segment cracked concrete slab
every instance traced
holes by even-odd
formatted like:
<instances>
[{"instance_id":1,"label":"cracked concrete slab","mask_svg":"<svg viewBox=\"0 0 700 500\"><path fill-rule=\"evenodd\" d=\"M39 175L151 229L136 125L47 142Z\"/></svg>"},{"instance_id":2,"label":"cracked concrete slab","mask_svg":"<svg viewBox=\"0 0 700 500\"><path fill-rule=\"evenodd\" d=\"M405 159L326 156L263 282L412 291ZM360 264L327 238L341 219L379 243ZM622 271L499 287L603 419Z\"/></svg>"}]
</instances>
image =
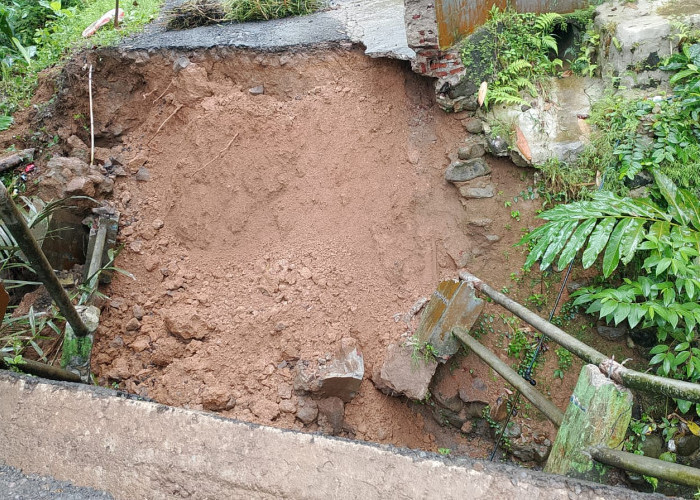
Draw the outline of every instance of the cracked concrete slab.
<instances>
[{"instance_id":1,"label":"cracked concrete slab","mask_svg":"<svg viewBox=\"0 0 700 500\"><path fill-rule=\"evenodd\" d=\"M50 382L2 371L0 379L0 461L29 473L52 476L59 480L69 480L75 485L101 489L119 498L235 498L258 499L269 498L344 499L403 498L475 499L500 498L557 499L620 499L631 500L662 497L545 474L525 469L464 458L450 459L433 454L254 425L220 417L214 414L165 406L106 389L78 384Z\"/></svg>"},{"instance_id":2,"label":"cracked concrete slab","mask_svg":"<svg viewBox=\"0 0 700 500\"><path fill-rule=\"evenodd\" d=\"M153 50L158 49L181 50L208 49L216 47L231 47L267 51L278 51L296 48L321 46L325 44L356 43L364 45L368 56L410 59L416 54L407 45L404 21L404 6L402 0L336 0L327 8L312 15L259 22L228 23L175 31L165 31L165 14L184 0L170 0L163 6L159 18L147 26L143 32L122 42L122 48L132 50Z\"/></svg>"}]
</instances>

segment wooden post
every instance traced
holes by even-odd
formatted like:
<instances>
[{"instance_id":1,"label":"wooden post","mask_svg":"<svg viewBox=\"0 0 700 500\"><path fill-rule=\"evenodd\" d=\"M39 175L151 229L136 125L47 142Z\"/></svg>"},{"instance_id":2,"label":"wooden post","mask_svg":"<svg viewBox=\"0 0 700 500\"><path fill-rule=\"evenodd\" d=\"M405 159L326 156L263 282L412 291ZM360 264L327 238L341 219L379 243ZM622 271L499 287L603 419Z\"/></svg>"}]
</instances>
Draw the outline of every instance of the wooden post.
<instances>
[{"instance_id":1,"label":"wooden post","mask_svg":"<svg viewBox=\"0 0 700 500\"><path fill-rule=\"evenodd\" d=\"M534 388L495 354L485 347L475 339L471 337L466 329L462 328L454 328L451 332L478 356L521 393L551 421L557 426L562 425L563 415L560 409Z\"/></svg>"},{"instance_id":2,"label":"wooden post","mask_svg":"<svg viewBox=\"0 0 700 500\"><path fill-rule=\"evenodd\" d=\"M70 299L60 283L49 262L31 233L24 218L15 205L5 187L0 182L0 217L31 265L33 270L45 286L61 312L73 329L77 336L84 336L90 333L75 309Z\"/></svg>"},{"instance_id":3,"label":"wooden post","mask_svg":"<svg viewBox=\"0 0 700 500\"><path fill-rule=\"evenodd\" d=\"M588 451L594 459L601 463L640 474L666 480L678 484L682 484L696 488L700 488L700 469L661 460L632 453L600 447L588 449Z\"/></svg>"},{"instance_id":4,"label":"wooden post","mask_svg":"<svg viewBox=\"0 0 700 500\"><path fill-rule=\"evenodd\" d=\"M658 376L629 369L609 359L603 354L568 334L539 316L488 285L467 271L460 271L460 278L491 298L496 303L502 306L565 348L585 361L599 366L601 370L619 383L629 388L680 399L700 403L700 384Z\"/></svg>"},{"instance_id":5,"label":"wooden post","mask_svg":"<svg viewBox=\"0 0 700 500\"><path fill-rule=\"evenodd\" d=\"M573 392L544 470L545 472L572 476L592 480L600 479L593 469L595 463L585 449L598 446L617 448L624 439L630 422L633 397L629 390L617 384L602 374L596 365L585 365L582 369L578 382Z\"/></svg>"}]
</instances>

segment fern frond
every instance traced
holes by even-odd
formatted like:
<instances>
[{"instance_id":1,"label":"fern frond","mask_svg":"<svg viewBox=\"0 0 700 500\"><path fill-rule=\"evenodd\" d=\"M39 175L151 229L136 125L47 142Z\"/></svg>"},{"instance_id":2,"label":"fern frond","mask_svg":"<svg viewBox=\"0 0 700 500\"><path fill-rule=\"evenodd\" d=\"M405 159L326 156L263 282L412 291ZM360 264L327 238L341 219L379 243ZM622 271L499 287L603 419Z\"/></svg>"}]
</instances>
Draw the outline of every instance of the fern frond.
<instances>
[{"instance_id":1,"label":"fern frond","mask_svg":"<svg viewBox=\"0 0 700 500\"><path fill-rule=\"evenodd\" d=\"M563 19L563 15L556 13L545 13L538 16L535 22L535 28L540 31L545 32L551 32L557 22L561 22Z\"/></svg>"}]
</instances>

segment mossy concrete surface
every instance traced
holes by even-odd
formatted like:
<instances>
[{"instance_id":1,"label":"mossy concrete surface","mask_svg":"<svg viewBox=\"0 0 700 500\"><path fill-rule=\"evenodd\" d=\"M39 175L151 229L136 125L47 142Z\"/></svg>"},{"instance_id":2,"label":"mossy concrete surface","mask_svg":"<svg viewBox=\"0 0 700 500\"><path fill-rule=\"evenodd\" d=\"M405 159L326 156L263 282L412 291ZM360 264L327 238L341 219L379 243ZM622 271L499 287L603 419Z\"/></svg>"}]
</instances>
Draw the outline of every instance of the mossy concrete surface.
<instances>
[{"instance_id":1,"label":"mossy concrete surface","mask_svg":"<svg viewBox=\"0 0 700 500\"><path fill-rule=\"evenodd\" d=\"M630 391L614 382L601 373L598 367L591 364L583 366L579 379L571 397L545 468L546 472L590 479L597 479L605 470L594 470L594 462L585 450L592 446L605 446L611 448L618 448L623 441L630 422L633 397Z\"/></svg>"}]
</instances>

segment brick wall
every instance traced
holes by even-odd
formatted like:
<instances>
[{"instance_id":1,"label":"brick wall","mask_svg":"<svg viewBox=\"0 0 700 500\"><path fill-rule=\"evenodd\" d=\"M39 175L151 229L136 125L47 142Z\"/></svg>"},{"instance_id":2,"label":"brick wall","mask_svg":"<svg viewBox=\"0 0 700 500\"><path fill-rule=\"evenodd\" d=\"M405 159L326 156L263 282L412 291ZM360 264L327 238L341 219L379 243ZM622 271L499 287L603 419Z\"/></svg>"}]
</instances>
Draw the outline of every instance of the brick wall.
<instances>
[{"instance_id":1,"label":"brick wall","mask_svg":"<svg viewBox=\"0 0 700 500\"><path fill-rule=\"evenodd\" d=\"M440 50L439 46L437 16L435 4L437 0L405 0L405 20L408 45L416 52L416 56L412 62L412 67L415 72L428 76L443 79L453 79L464 73L464 68L461 63L458 50L454 49Z\"/></svg>"}]
</instances>

